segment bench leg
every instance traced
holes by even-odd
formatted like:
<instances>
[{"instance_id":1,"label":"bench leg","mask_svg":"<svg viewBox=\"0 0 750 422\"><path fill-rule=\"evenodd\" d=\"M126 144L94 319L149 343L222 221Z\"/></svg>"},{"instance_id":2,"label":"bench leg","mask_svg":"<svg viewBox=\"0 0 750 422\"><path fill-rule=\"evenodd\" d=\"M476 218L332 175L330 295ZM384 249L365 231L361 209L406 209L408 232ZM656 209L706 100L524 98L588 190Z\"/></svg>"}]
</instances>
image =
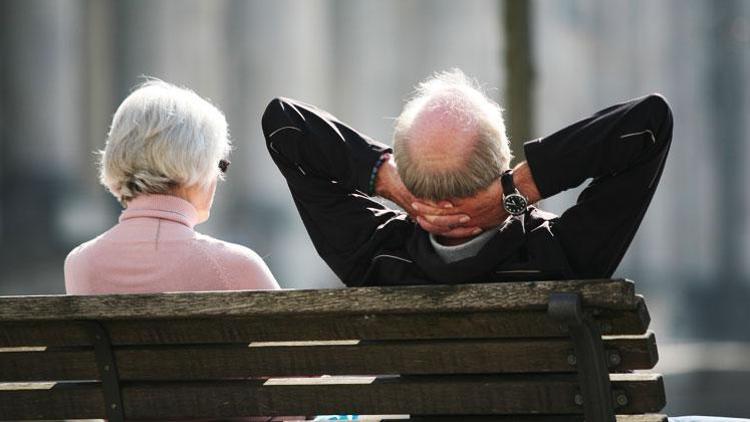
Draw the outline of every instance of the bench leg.
<instances>
[{"instance_id":1,"label":"bench leg","mask_svg":"<svg viewBox=\"0 0 750 422\"><path fill-rule=\"evenodd\" d=\"M584 417L587 422L615 422L615 418L609 374L604 347L598 327L591 318L583 313L579 294L574 293L554 293L549 296L548 314L554 319L564 324L567 328L573 343L575 352L575 361L570 363L576 365L579 383L582 397L575 397L576 404L583 405L584 411Z\"/></svg>"}]
</instances>

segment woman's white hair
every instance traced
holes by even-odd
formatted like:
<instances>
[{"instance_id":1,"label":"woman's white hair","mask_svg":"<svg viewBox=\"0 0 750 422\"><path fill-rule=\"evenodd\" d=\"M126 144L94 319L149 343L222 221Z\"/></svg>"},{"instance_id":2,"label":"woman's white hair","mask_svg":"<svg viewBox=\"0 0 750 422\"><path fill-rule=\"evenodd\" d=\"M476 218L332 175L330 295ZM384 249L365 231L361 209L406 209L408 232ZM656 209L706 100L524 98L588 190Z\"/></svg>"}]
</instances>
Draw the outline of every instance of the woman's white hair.
<instances>
[{"instance_id":1,"label":"woman's white hair","mask_svg":"<svg viewBox=\"0 0 750 422\"><path fill-rule=\"evenodd\" d=\"M104 150L100 151L100 182L124 205L140 194L165 194L178 187L198 186L208 188L217 176L221 177L217 163L227 156L231 149L226 118L220 110L191 90L179 87L160 80L151 79L138 86L120 105L114 115Z\"/></svg>"},{"instance_id":2,"label":"woman's white hair","mask_svg":"<svg viewBox=\"0 0 750 422\"><path fill-rule=\"evenodd\" d=\"M394 152L399 174L406 187L416 196L436 200L470 196L487 187L509 168L512 157L500 106L485 95L476 82L470 79L459 69L437 73L419 84L416 88L415 94L408 100L395 123L393 142ZM411 129L415 119L425 107L432 107L435 101L445 103L454 116L477 134L472 150L461 152L466 154L465 164L456 169L432 169L420 164L418 151L412 151L408 144L412 141ZM447 155L456 151L446 151Z\"/></svg>"}]
</instances>

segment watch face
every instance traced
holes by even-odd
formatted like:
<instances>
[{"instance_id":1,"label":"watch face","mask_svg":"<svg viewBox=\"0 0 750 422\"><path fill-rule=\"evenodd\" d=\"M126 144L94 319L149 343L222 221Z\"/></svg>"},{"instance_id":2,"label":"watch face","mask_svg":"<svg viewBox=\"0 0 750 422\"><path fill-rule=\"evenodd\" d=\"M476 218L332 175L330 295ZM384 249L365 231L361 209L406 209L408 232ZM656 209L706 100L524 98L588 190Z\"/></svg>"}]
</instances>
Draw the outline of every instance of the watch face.
<instances>
[{"instance_id":1,"label":"watch face","mask_svg":"<svg viewBox=\"0 0 750 422\"><path fill-rule=\"evenodd\" d=\"M518 215L523 213L527 207L527 202L526 198L519 194L516 193L505 196L503 202L504 207L507 212L512 215Z\"/></svg>"}]
</instances>

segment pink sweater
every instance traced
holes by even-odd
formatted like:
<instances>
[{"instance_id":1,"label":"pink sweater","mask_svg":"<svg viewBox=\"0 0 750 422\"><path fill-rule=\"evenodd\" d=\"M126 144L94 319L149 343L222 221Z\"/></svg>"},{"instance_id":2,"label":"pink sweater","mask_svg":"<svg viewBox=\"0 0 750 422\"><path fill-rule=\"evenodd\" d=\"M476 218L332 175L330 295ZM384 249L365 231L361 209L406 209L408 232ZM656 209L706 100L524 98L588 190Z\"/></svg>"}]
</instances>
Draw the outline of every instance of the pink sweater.
<instances>
[{"instance_id":1,"label":"pink sweater","mask_svg":"<svg viewBox=\"0 0 750 422\"><path fill-rule=\"evenodd\" d=\"M64 268L66 291L71 294L145 293L160 292L257 289L280 289L264 261L254 252L247 247L218 240L194 231L198 216L196 209L188 202L177 197L164 195L141 195L131 201L119 218L119 223L101 235L75 248L66 259Z\"/></svg>"},{"instance_id":2,"label":"pink sweater","mask_svg":"<svg viewBox=\"0 0 750 422\"><path fill-rule=\"evenodd\" d=\"M75 248L66 258L64 271L67 294L147 293L185 291L234 290L249 289L276 289L280 288L264 261L254 252L247 247L218 240L196 232L193 228L198 219L197 211L189 202L173 196L161 195L141 195L131 201L119 218L119 223L103 234ZM301 417L258 417L227 419L221 420L246 421L258 421L305 420Z\"/></svg>"}]
</instances>

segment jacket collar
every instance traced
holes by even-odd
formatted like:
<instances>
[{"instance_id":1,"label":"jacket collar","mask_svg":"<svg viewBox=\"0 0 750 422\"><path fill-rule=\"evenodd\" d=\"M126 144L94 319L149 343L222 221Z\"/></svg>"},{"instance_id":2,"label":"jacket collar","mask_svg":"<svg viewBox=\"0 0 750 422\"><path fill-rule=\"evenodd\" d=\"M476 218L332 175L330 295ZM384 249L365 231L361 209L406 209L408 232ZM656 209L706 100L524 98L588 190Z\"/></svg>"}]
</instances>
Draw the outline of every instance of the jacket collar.
<instances>
[{"instance_id":1,"label":"jacket collar","mask_svg":"<svg viewBox=\"0 0 750 422\"><path fill-rule=\"evenodd\" d=\"M145 217L163 219L173 221L184 225L192 229L198 222L198 213L195 207L187 201L178 197L169 195L140 195L128 203L127 207L121 214L119 218L120 222L135 218L141 218Z\"/></svg>"},{"instance_id":2,"label":"jacket collar","mask_svg":"<svg viewBox=\"0 0 750 422\"><path fill-rule=\"evenodd\" d=\"M520 216L508 219L503 225L492 230L498 231L475 256L450 263L444 262L434 250L429 239L429 234L417 226L417 235L412 237L407 245L408 252L415 260L415 264L432 279L441 283L455 284L458 279L464 282L487 282L491 280L480 280L490 272L500 263L515 258L524 250L525 238L524 215Z\"/></svg>"}]
</instances>

